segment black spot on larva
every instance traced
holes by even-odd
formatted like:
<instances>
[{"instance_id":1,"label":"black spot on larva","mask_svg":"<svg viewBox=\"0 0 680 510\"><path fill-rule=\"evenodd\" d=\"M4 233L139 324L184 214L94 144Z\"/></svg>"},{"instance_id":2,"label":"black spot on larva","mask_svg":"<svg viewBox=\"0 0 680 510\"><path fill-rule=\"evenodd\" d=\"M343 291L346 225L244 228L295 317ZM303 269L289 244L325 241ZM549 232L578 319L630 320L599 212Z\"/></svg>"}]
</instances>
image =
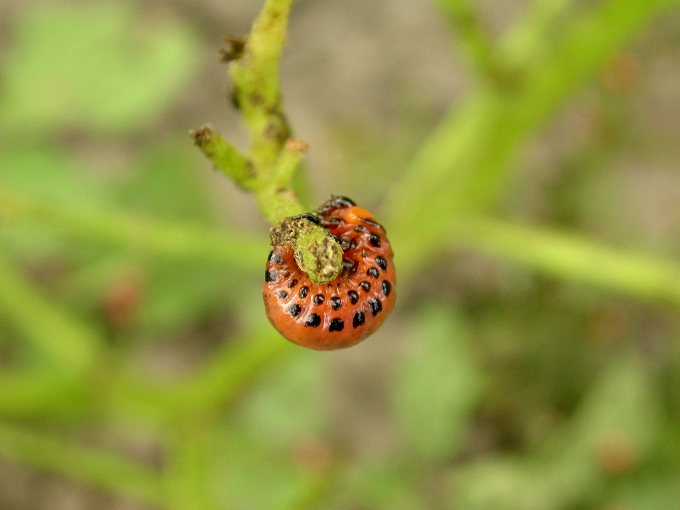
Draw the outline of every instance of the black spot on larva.
<instances>
[{"instance_id":1,"label":"black spot on larva","mask_svg":"<svg viewBox=\"0 0 680 510\"><path fill-rule=\"evenodd\" d=\"M382 225L375 221L367 218L362 218L363 221L370 225L377 227L382 228Z\"/></svg>"},{"instance_id":2,"label":"black spot on larva","mask_svg":"<svg viewBox=\"0 0 680 510\"><path fill-rule=\"evenodd\" d=\"M331 200L331 204L336 207L345 207L356 206L355 202L351 199L347 197L343 196L332 196Z\"/></svg>"},{"instance_id":3,"label":"black spot on larva","mask_svg":"<svg viewBox=\"0 0 680 510\"><path fill-rule=\"evenodd\" d=\"M271 251L268 258L268 261L273 263L280 264L284 261L283 260L281 256L277 253L273 251Z\"/></svg>"},{"instance_id":4,"label":"black spot on larva","mask_svg":"<svg viewBox=\"0 0 680 510\"><path fill-rule=\"evenodd\" d=\"M278 298L283 299L287 297L287 292L283 290L280 290L275 293L275 294Z\"/></svg>"},{"instance_id":5,"label":"black spot on larva","mask_svg":"<svg viewBox=\"0 0 680 510\"><path fill-rule=\"evenodd\" d=\"M324 221L325 225L324 226L338 227L343 221L341 218L333 217L326 220Z\"/></svg>"},{"instance_id":6,"label":"black spot on larva","mask_svg":"<svg viewBox=\"0 0 680 510\"><path fill-rule=\"evenodd\" d=\"M377 235L373 233L371 233L368 238L370 244L375 247L380 247L381 245L381 241L380 236Z\"/></svg>"},{"instance_id":7,"label":"black spot on larva","mask_svg":"<svg viewBox=\"0 0 680 510\"><path fill-rule=\"evenodd\" d=\"M364 232L366 229L366 227L362 225L358 225L354 227L354 231L357 232Z\"/></svg>"},{"instance_id":8,"label":"black spot on larva","mask_svg":"<svg viewBox=\"0 0 680 510\"><path fill-rule=\"evenodd\" d=\"M381 284L381 288L382 292L385 296L389 296L391 292L391 283L385 280Z\"/></svg>"},{"instance_id":9,"label":"black spot on larva","mask_svg":"<svg viewBox=\"0 0 680 510\"><path fill-rule=\"evenodd\" d=\"M299 291L299 294L300 298L305 299L309 292L309 287L307 286L302 286Z\"/></svg>"},{"instance_id":10,"label":"black spot on larva","mask_svg":"<svg viewBox=\"0 0 680 510\"><path fill-rule=\"evenodd\" d=\"M332 296L330 300L331 307L335 310L338 310L342 305L342 299L336 296Z\"/></svg>"},{"instance_id":11,"label":"black spot on larva","mask_svg":"<svg viewBox=\"0 0 680 510\"><path fill-rule=\"evenodd\" d=\"M317 225L320 225L320 221L318 217L311 213L305 213L292 217L293 220L301 219L305 219Z\"/></svg>"},{"instance_id":12,"label":"black spot on larva","mask_svg":"<svg viewBox=\"0 0 680 510\"><path fill-rule=\"evenodd\" d=\"M350 300L351 304L355 305L358 302L359 298L359 294L355 291L352 290L348 292L348 296Z\"/></svg>"},{"instance_id":13,"label":"black spot on larva","mask_svg":"<svg viewBox=\"0 0 680 510\"><path fill-rule=\"evenodd\" d=\"M313 301L314 305L321 305L324 301L324 297L322 294L318 294L313 297Z\"/></svg>"},{"instance_id":14,"label":"black spot on larva","mask_svg":"<svg viewBox=\"0 0 680 510\"><path fill-rule=\"evenodd\" d=\"M296 279L294 279L290 281L288 285L288 288L293 288L298 284L298 280Z\"/></svg>"},{"instance_id":15,"label":"black spot on larva","mask_svg":"<svg viewBox=\"0 0 680 510\"><path fill-rule=\"evenodd\" d=\"M370 308L372 315L375 316L382 310L382 305L380 301L375 298L371 298L368 300L368 304Z\"/></svg>"},{"instance_id":16,"label":"black spot on larva","mask_svg":"<svg viewBox=\"0 0 680 510\"><path fill-rule=\"evenodd\" d=\"M356 264L351 260L347 259L343 259L343 270L349 275L350 275L354 274L357 270Z\"/></svg>"},{"instance_id":17,"label":"black spot on larva","mask_svg":"<svg viewBox=\"0 0 680 510\"><path fill-rule=\"evenodd\" d=\"M360 282L360 284L359 284L362 289L367 292L370 291L371 287L371 284L367 281L363 280L365 281Z\"/></svg>"},{"instance_id":18,"label":"black spot on larva","mask_svg":"<svg viewBox=\"0 0 680 510\"><path fill-rule=\"evenodd\" d=\"M353 327L356 328L359 326L363 325L365 321L365 315L362 311L357 311L354 316L353 319Z\"/></svg>"},{"instance_id":19,"label":"black spot on larva","mask_svg":"<svg viewBox=\"0 0 680 510\"><path fill-rule=\"evenodd\" d=\"M362 251L361 253L361 257L364 258L368 257L368 253L366 251Z\"/></svg>"},{"instance_id":20,"label":"black spot on larva","mask_svg":"<svg viewBox=\"0 0 680 510\"><path fill-rule=\"evenodd\" d=\"M292 305L288 307L287 311L291 316L296 317L301 313L301 309L300 305L296 304L292 304Z\"/></svg>"},{"instance_id":21,"label":"black spot on larva","mask_svg":"<svg viewBox=\"0 0 680 510\"><path fill-rule=\"evenodd\" d=\"M306 326L314 327L315 328L319 326L321 322L321 319L319 315L315 313L311 313L306 320L305 325Z\"/></svg>"},{"instance_id":22,"label":"black spot on larva","mask_svg":"<svg viewBox=\"0 0 680 510\"><path fill-rule=\"evenodd\" d=\"M379 272L377 268L373 267L372 267L367 270L367 275L373 278L376 278L376 280L379 276Z\"/></svg>"},{"instance_id":23,"label":"black spot on larva","mask_svg":"<svg viewBox=\"0 0 680 510\"><path fill-rule=\"evenodd\" d=\"M272 282L276 280L278 276L276 271L274 270L266 270L265 273L265 281L268 282Z\"/></svg>"},{"instance_id":24,"label":"black spot on larva","mask_svg":"<svg viewBox=\"0 0 680 510\"><path fill-rule=\"evenodd\" d=\"M342 237L341 240L341 247L343 251L346 251L352 248L353 248L357 247L355 241L348 237Z\"/></svg>"},{"instance_id":25,"label":"black spot on larva","mask_svg":"<svg viewBox=\"0 0 680 510\"><path fill-rule=\"evenodd\" d=\"M335 319L332 319L329 326L329 330L330 332L337 331L342 331L344 328L344 324L343 320L338 318L333 318Z\"/></svg>"},{"instance_id":26,"label":"black spot on larva","mask_svg":"<svg viewBox=\"0 0 680 510\"><path fill-rule=\"evenodd\" d=\"M387 262L385 258L381 256L377 256L375 260L379 267L384 271L387 269Z\"/></svg>"}]
</instances>

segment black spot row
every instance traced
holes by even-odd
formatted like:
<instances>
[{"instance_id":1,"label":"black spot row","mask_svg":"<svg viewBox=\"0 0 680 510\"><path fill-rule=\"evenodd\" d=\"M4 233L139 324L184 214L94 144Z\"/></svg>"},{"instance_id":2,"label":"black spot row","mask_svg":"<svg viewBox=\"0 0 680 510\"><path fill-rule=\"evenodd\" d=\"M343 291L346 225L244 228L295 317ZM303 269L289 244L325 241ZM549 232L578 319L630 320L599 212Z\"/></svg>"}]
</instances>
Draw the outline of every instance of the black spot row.
<instances>
[{"instance_id":1,"label":"black spot row","mask_svg":"<svg viewBox=\"0 0 680 510\"><path fill-rule=\"evenodd\" d=\"M277 264L281 264L283 261L282 257L277 253L273 251L271 251L268 257L268 261Z\"/></svg>"},{"instance_id":2,"label":"black spot row","mask_svg":"<svg viewBox=\"0 0 680 510\"><path fill-rule=\"evenodd\" d=\"M283 299L287 297L287 292L283 290L278 290L280 291L275 292L275 294L279 299Z\"/></svg>"},{"instance_id":3,"label":"black spot row","mask_svg":"<svg viewBox=\"0 0 680 510\"><path fill-rule=\"evenodd\" d=\"M382 310L382 305L380 301L375 298L371 298L368 300L368 304L370 308L372 315L375 316Z\"/></svg>"},{"instance_id":4,"label":"black spot row","mask_svg":"<svg viewBox=\"0 0 680 510\"><path fill-rule=\"evenodd\" d=\"M383 228L381 224L373 220L366 218L362 218L362 220L368 224L379 228Z\"/></svg>"},{"instance_id":5,"label":"black spot row","mask_svg":"<svg viewBox=\"0 0 680 510\"><path fill-rule=\"evenodd\" d=\"M265 273L265 282L272 282L276 280L278 276L277 272L274 270L266 270Z\"/></svg>"},{"instance_id":6,"label":"black spot row","mask_svg":"<svg viewBox=\"0 0 680 510\"><path fill-rule=\"evenodd\" d=\"M387 262L385 258L381 256L377 256L375 260L378 266L384 271L387 269Z\"/></svg>"},{"instance_id":7,"label":"black spot row","mask_svg":"<svg viewBox=\"0 0 680 510\"><path fill-rule=\"evenodd\" d=\"M367 270L367 275L371 277L376 279L379 277L379 273L377 268L373 267L372 267Z\"/></svg>"},{"instance_id":8,"label":"black spot row","mask_svg":"<svg viewBox=\"0 0 680 510\"><path fill-rule=\"evenodd\" d=\"M354 240L348 237L342 237L341 240L341 247L343 251L346 251L351 249L356 248L356 244Z\"/></svg>"},{"instance_id":9,"label":"black spot row","mask_svg":"<svg viewBox=\"0 0 680 510\"><path fill-rule=\"evenodd\" d=\"M381 283L381 290L382 292L386 297L390 295L392 286L390 282L385 280Z\"/></svg>"},{"instance_id":10,"label":"black spot row","mask_svg":"<svg viewBox=\"0 0 680 510\"><path fill-rule=\"evenodd\" d=\"M358 302L359 298L359 294L355 291L352 290L348 292L348 296L352 305L354 305Z\"/></svg>"},{"instance_id":11,"label":"black spot row","mask_svg":"<svg viewBox=\"0 0 680 510\"><path fill-rule=\"evenodd\" d=\"M364 324L365 322L365 315L362 311L358 311L354 314L353 321L353 327L356 328Z\"/></svg>"},{"instance_id":12,"label":"black spot row","mask_svg":"<svg viewBox=\"0 0 680 510\"><path fill-rule=\"evenodd\" d=\"M302 286L299 291L299 294L300 298L305 299L309 292L309 287L307 286Z\"/></svg>"},{"instance_id":13,"label":"black spot row","mask_svg":"<svg viewBox=\"0 0 680 510\"><path fill-rule=\"evenodd\" d=\"M343 320L338 318L335 318L331 320L329 327L329 331L331 332L338 331L338 332L343 330L344 328L344 324Z\"/></svg>"},{"instance_id":14,"label":"black spot row","mask_svg":"<svg viewBox=\"0 0 680 510\"><path fill-rule=\"evenodd\" d=\"M311 313L307 318L305 322L305 327L309 326L315 328L319 326L321 322L321 319L319 315L315 313Z\"/></svg>"}]
</instances>

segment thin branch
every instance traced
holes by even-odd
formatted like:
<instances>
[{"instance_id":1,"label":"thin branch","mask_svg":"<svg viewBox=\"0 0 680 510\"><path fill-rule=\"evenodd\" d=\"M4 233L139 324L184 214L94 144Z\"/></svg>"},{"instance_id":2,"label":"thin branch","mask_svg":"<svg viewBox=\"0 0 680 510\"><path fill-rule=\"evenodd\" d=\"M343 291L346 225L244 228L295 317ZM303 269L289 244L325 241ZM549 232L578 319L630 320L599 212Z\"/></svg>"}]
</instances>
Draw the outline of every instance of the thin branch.
<instances>
[{"instance_id":1,"label":"thin branch","mask_svg":"<svg viewBox=\"0 0 680 510\"><path fill-rule=\"evenodd\" d=\"M71 238L91 240L135 251L147 252L164 258L188 260L199 260L222 264L234 269L256 271L262 267L262 253L264 245L262 240L224 229L210 228L193 225L183 225L128 213L74 208L60 203L43 201L27 196L5 187L0 190L0 213L7 224L28 224L54 231Z\"/></svg>"},{"instance_id":2,"label":"thin branch","mask_svg":"<svg viewBox=\"0 0 680 510\"><path fill-rule=\"evenodd\" d=\"M15 462L68 477L76 481L92 485L108 491L133 497L145 502L161 506L164 502L161 477L155 471L113 454L97 451L78 445L70 444L62 439L54 439L23 429L0 423L0 456Z\"/></svg>"},{"instance_id":3,"label":"thin branch","mask_svg":"<svg viewBox=\"0 0 680 510\"><path fill-rule=\"evenodd\" d=\"M569 281L575 281L649 300L665 300L680 307L680 263L633 251L619 250L605 246L576 234L549 231L482 218L465 217L450 225L455 234L448 245L451 249L472 248L520 264L531 270Z\"/></svg>"},{"instance_id":4,"label":"thin branch","mask_svg":"<svg viewBox=\"0 0 680 510\"><path fill-rule=\"evenodd\" d=\"M209 125L205 125L198 129L190 131L190 135L193 137L196 144L206 156L212 161L216 168L224 173L243 189L252 190L255 184L255 175L251 163L243 156L230 144L217 133Z\"/></svg>"}]
</instances>

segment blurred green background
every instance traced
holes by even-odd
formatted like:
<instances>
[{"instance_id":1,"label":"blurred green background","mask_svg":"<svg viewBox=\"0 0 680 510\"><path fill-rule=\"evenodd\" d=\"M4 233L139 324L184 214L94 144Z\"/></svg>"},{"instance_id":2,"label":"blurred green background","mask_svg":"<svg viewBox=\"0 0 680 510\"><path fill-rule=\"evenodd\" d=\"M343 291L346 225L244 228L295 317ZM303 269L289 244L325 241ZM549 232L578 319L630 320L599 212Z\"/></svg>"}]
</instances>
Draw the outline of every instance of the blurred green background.
<instances>
[{"instance_id":1,"label":"blurred green background","mask_svg":"<svg viewBox=\"0 0 680 510\"><path fill-rule=\"evenodd\" d=\"M290 345L267 324L261 301L262 271L268 250L267 228L252 199L215 171L192 144L187 131L208 122L242 149L249 137L230 101L225 67L214 59L224 34L245 35L262 5L260 1L0 1L0 6L0 509L253 509L672 510L680 503L680 2L669 0L481 0L327 0L294 2L281 72L284 106L296 136L311 144L305 166L314 207L333 193L349 196L372 211L386 227L394 248L399 280L398 306L375 336L348 351L318 353Z\"/></svg>"}]
</instances>

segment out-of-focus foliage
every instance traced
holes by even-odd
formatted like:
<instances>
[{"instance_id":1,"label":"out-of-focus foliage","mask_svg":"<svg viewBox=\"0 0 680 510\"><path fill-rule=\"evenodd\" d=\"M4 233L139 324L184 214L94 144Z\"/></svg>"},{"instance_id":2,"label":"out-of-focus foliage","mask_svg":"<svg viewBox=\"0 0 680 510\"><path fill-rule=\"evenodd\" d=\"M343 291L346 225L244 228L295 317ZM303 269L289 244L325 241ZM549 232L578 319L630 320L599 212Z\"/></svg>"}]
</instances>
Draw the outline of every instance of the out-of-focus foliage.
<instances>
[{"instance_id":1,"label":"out-of-focus foliage","mask_svg":"<svg viewBox=\"0 0 680 510\"><path fill-rule=\"evenodd\" d=\"M373 339L345 352L317 353L290 346L266 323L261 302L262 270L268 247L266 228L230 185L214 176L186 135L200 65L216 43L200 31L214 20L191 1L142 7L132 2L40 2L11 11L0 64L0 508L54 508L56 504L44 487L57 483L84 508L108 508L110 499L126 498L143 508L192 509L371 509L552 510L601 509L672 510L680 499L680 261L680 183L676 140L655 126L631 132L632 117L649 103L630 92L646 61L630 45L658 25L669 34L653 44L677 43L677 0L534 1L494 40L475 2L440 0L434 6L455 35L451 47L465 56L472 82L445 114L425 112L421 91L408 98L405 117L377 131L369 125L335 126L344 166L335 191L382 207L376 214L389 230L399 274L399 307ZM583 140L565 147L542 133L562 120L564 104L587 86ZM525 163L520 154L534 143L546 153L565 151L557 163ZM640 85L673 92L678 69L669 64L660 82ZM675 162L673 173L653 172L659 153ZM614 162L632 157L633 170L621 173ZM669 62L680 64L679 48L671 48ZM40 475L20 479L20 465Z\"/></svg>"}]
</instances>

